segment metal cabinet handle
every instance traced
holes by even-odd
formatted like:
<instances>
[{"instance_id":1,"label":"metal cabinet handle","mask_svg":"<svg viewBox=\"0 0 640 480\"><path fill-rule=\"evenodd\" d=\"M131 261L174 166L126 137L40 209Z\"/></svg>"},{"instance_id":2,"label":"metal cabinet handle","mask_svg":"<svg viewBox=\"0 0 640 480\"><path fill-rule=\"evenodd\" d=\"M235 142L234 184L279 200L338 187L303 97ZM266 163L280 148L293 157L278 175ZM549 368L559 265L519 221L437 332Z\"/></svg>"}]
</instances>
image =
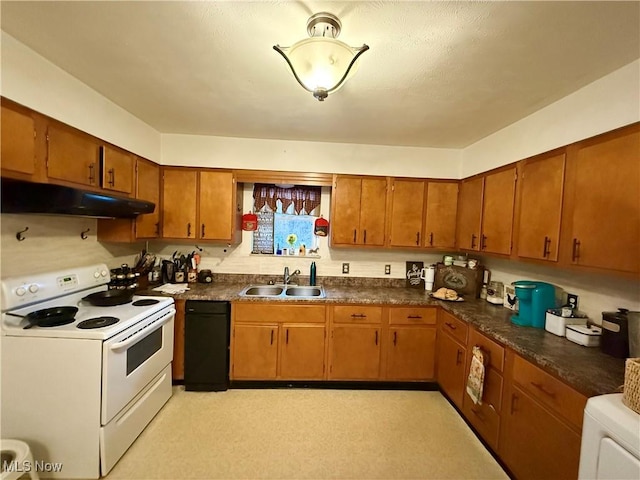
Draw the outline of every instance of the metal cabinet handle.
<instances>
[{"instance_id":1,"label":"metal cabinet handle","mask_svg":"<svg viewBox=\"0 0 640 480\"><path fill-rule=\"evenodd\" d=\"M89 169L89 177L88 177L90 185L91 183L92 185L95 181L94 171L95 165L96 164L92 163L88 165Z\"/></svg>"},{"instance_id":2,"label":"metal cabinet handle","mask_svg":"<svg viewBox=\"0 0 640 480\"><path fill-rule=\"evenodd\" d=\"M274 331L272 328L270 335L270 345L273 345L274 339Z\"/></svg>"},{"instance_id":3,"label":"metal cabinet handle","mask_svg":"<svg viewBox=\"0 0 640 480\"><path fill-rule=\"evenodd\" d=\"M472 413L477 416L480 420L484 422L486 419L486 418L482 413L481 411L474 408L471 408Z\"/></svg>"},{"instance_id":4,"label":"metal cabinet handle","mask_svg":"<svg viewBox=\"0 0 640 480\"><path fill-rule=\"evenodd\" d=\"M580 255L580 246L581 242L577 239L575 238L573 239L572 252L572 261L575 262L579 259Z\"/></svg>"},{"instance_id":5,"label":"metal cabinet handle","mask_svg":"<svg viewBox=\"0 0 640 480\"><path fill-rule=\"evenodd\" d=\"M288 344L289 338L289 330L287 327L285 337L285 343Z\"/></svg>"},{"instance_id":6,"label":"metal cabinet handle","mask_svg":"<svg viewBox=\"0 0 640 480\"><path fill-rule=\"evenodd\" d=\"M534 382L530 382L532 386L533 386L549 397L553 398L557 397L555 393L547 389L542 385L538 383Z\"/></svg>"},{"instance_id":7,"label":"metal cabinet handle","mask_svg":"<svg viewBox=\"0 0 640 480\"><path fill-rule=\"evenodd\" d=\"M449 327L450 329L455 330L456 330L457 327L453 324L449 322L445 322L445 325Z\"/></svg>"},{"instance_id":8,"label":"metal cabinet handle","mask_svg":"<svg viewBox=\"0 0 640 480\"><path fill-rule=\"evenodd\" d=\"M367 234L366 230L364 230L363 233L363 243L366 244L367 242L366 240Z\"/></svg>"},{"instance_id":9,"label":"metal cabinet handle","mask_svg":"<svg viewBox=\"0 0 640 480\"><path fill-rule=\"evenodd\" d=\"M109 177L108 184L113 187L115 186L115 172L114 168L112 168L108 170Z\"/></svg>"},{"instance_id":10,"label":"metal cabinet handle","mask_svg":"<svg viewBox=\"0 0 640 480\"><path fill-rule=\"evenodd\" d=\"M378 339L379 333L378 335L378 330L376 330L375 333L375 344L377 347L378 343Z\"/></svg>"},{"instance_id":11,"label":"metal cabinet handle","mask_svg":"<svg viewBox=\"0 0 640 480\"><path fill-rule=\"evenodd\" d=\"M471 243L470 248L473 249L475 248L476 238L477 238L475 234L472 234L471 237Z\"/></svg>"},{"instance_id":12,"label":"metal cabinet handle","mask_svg":"<svg viewBox=\"0 0 640 480\"><path fill-rule=\"evenodd\" d=\"M191 235L191 223L188 223L187 228L187 236L190 237Z\"/></svg>"},{"instance_id":13,"label":"metal cabinet handle","mask_svg":"<svg viewBox=\"0 0 640 480\"><path fill-rule=\"evenodd\" d=\"M396 346L397 344L397 331L394 331L393 341L393 345Z\"/></svg>"},{"instance_id":14,"label":"metal cabinet handle","mask_svg":"<svg viewBox=\"0 0 640 480\"><path fill-rule=\"evenodd\" d=\"M160 224L161 223L157 222L155 224L155 234L158 235L160 234Z\"/></svg>"},{"instance_id":15,"label":"metal cabinet handle","mask_svg":"<svg viewBox=\"0 0 640 480\"><path fill-rule=\"evenodd\" d=\"M551 239L547 236L544 237L543 253L542 257L546 258L550 253L549 247L551 243Z\"/></svg>"},{"instance_id":16,"label":"metal cabinet handle","mask_svg":"<svg viewBox=\"0 0 640 480\"><path fill-rule=\"evenodd\" d=\"M457 349L456 360L456 365L460 365L458 364L462 363L461 358L461 356L463 352L459 349Z\"/></svg>"},{"instance_id":17,"label":"metal cabinet handle","mask_svg":"<svg viewBox=\"0 0 640 480\"><path fill-rule=\"evenodd\" d=\"M205 224L203 223L201 227L201 237L205 238Z\"/></svg>"},{"instance_id":18,"label":"metal cabinet handle","mask_svg":"<svg viewBox=\"0 0 640 480\"><path fill-rule=\"evenodd\" d=\"M417 232L416 241L416 245L420 245L420 232Z\"/></svg>"},{"instance_id":19,"label":"metal cabinet handle","mask_svg":"<svg viewBox=\"0 0 640 480\"><path fill-rule=\"evenodd\" d=\"M516 411L517 413L516 403L519 399L519 397L514 393L512 393L512 396L510 410L510 414L513 415Z\"/></svg>"},{"instance_id":20,"label":"metal cabinet handle","mask_svg":"<svg viewBox=\"0 0 640 480\"><path fill-rule=\"evenodd\" d=\"M356 235L357 231L358 230L354 229L353 239L353 243L356 243Z\"/></svg>"},{"instance_id":21,"label":"metal cabinet handle","mask_svg":"<svg viewBox=\"0 0 640 480\"><path fill-rule=\"evenodd\" d=\"M486 244L487 236L483 234L481 237L480 249L483 250L487 249L486 248Z\"/></svg>"},{"instance_id":22,"label":"metal cabinet handle","mask_svg":"<svg viewBox=\"0 0 640 480\"><path fill-rule=\"evenodd\" d=\"M432 246L433 246L433 241L434 235L432 231L429 236L429 245Z\"/></svg>"}]
</instances>

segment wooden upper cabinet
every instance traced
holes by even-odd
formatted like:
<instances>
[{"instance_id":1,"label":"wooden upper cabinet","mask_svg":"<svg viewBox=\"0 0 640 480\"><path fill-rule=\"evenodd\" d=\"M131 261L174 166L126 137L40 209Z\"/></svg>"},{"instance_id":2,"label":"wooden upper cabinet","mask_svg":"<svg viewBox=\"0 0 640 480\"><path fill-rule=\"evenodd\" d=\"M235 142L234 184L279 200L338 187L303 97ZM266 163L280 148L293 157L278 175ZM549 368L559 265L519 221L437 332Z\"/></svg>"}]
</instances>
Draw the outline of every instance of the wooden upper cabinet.
<instances>
[{"instance_id":1,"label":"wooden upper cabinet","mask_svg":"<svg viewBox=\"0 0 640 480\"><path fill-rule=\"evenodd\" d=\"M113 147L108 145L101 146L101 185L103 189L110 190L127 194L131 194L134 190L135 166L135 156L132 154Z\"/></svg>"},{"instance_id":2,"label":"wooden upper cabinet","mask_svg":"<svg viewBox=\"0 0 640 480\"><path fill-rule=\"evenodd\" d=\"M162 197L163 212L162 219L162 237L169 238L195 239L197 234L196 212L197 204L197 170L177 167L175 168L163 168Z\"/></svg>"},{"instance_id":3,"label":"wooden upper cabinet","mask_svg":"<svg viewBox=\"0 0 640 480\"><path fill-rule=\"evenodd\" d=\"M35 174L36 150L36 132L35 121L32 115L29 111L10 108L3 103L1 109L1 155L3 173L7 171L31 175Z\"/></svg>"},{"instance_id":4,"label":"wooden upper cabinet","mask_svg":"<svg viewBox=\"0 0 640 480\"><path fill-rule=\"evenodd\" d=\"M435 248L454 248L456 244L456 224L459 186L459 182L437 182L431 181L427 183L427 194L423 246Z\"/></svg>"},{"instance_id":5,"label":"wooden upper cabinet","mask_svg":"<svg viewBox=\"0 0 640 480\"><path fill-rule=\"evenodd\" d=\"M640 272L640 205L639 197L640 175L640 125L635 125L580 143L568 150L567 188L571 193L566 250L571 264L635 273Z\"/></svg>"},{"instance_id":6,"label":"wooden upper cabinet","mask_svg":"<svg viewBox=\"0 0 640 480\"><path fill-rule=\"evenodd\" d=\"M558 261L561 216L563 199L566 156L564 152L549 157L535 158L525 160L522 165L520 179L520 187L521 195L519 209L519 220L517 254L520 257L552 261Z\"/></svg>"},{"instance_id":7,"label":"wooden upper cabinet","mask_svg":"<svg viewBox=\"0 0 640 480\"><path fill-rule=\"evenodd\" d=\"M159 236L160 208L160 166L154 163L140 158L137 158L137 165L136 198L153 202L156 206L154 212L149 214L139 215L136 220L136 238L155 238Z\"/></svg>"},{"instance_id":8,"label":"wooden upper cabinet","mask_svg":"<svg viewBox=\"0 0 640 480\"><path fill-rule=\"evenodd\" d=\"M385 238L386 198L387 188L387 178L380 178L336 175L332 191L331 238L333 245L356 245L383 246Z\"/></svg>"},{"instance_id":9,"label":"wooden upper cabinet","mask_svg":"<svg viewBox=\"0 0 640 480\"><path fill-rule=\"evenodd\" d=\"M507 255L511 253L513 220L516 180L516 166L486 175L484 183L484 188L480 248L483 252Z\"/></svg>"},{"instance_id":10,"label":"wooden upper cabinet","mask_svg":"<svg viewBox=\"0 0 640 480\"><path fill-rule=\"evenodd\" d=\"M47 174L50 179L62 180L82 185L96 187L100 187L100 146L97 141L88 135L65 126L51 123L48 128L47 135Z\"/></svg>"},{"instance_id":11,"label":"wooden upper cabinet","mask_svg":"<svg viewBox=\"0 0 640 480\"><path fill-rule=\"evenodd\" d=\"M484 177L477 177L461 181L459 189L457 218L456 242L458 247L462 249L479 251L480 247L481 224L482 218L482 205L484 189Z\"/></svg>"},{"instance_id":12,"label":"wooden upper cabinet","mask_svg":"<svg viewBox=\"0 0 640 480\"><path fill-rule=\"evenodd\" d=\"M198 238L209 240L223 240L232 241L235 235L237 210L236 212L236 181L232 172L203 170L198 173L199 177L199 230L197 234Z\"/></svg>"},{"instance_id":13,"label":"wooden upper cabinet","mask_svg":"<svg viewBox=\"0 0 640 480\"><path fill-rule=\"evenodd\" d=\"M400 179L394 178L391 184L391 191L390 234L390 246L409 247L421 247L422 243L423 218L425 193L425 182L421 180Z\"/></svg>"}]
</instances>

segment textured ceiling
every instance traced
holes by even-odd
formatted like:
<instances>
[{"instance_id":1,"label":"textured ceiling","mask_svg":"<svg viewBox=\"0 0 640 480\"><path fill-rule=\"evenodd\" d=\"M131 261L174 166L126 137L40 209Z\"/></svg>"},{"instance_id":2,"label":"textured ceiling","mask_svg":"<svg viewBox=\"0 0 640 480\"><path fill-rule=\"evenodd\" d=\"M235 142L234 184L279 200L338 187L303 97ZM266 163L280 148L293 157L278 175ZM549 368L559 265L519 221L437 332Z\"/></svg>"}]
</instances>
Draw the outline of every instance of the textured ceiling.
<instances>
[{"instance_id":1,"label":"textured ceiling","mask_svg":"<svg viewBox=\"0 0 640 480\"><path fill-rule=\"evenodd\" d=\"M3 30L161 132L373 144L462 148L640 57L640 2L370 2L271 1L159 2L13 2L1 1L1 24ZM358 73L341 89L321 104L298 85L283 60L271 47L276 44L288 46L306 37L306 20L311 14L326 10L337 15L344 25L339 39L355 47L366 43L372 48L361 57Z\"/></svg>"}]
</instances>

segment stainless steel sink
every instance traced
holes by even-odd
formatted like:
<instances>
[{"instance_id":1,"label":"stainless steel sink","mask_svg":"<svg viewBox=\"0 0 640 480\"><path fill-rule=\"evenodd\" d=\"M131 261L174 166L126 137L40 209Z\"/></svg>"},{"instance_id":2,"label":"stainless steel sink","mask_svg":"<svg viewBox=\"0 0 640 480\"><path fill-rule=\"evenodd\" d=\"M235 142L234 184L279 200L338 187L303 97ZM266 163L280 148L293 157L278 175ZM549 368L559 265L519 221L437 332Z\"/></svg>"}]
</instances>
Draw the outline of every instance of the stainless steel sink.
<instances>
[{"instance_id":1,"label":"stainless steel sink","mask_svg":"<svg viewBox=\"0 0 640 480\"><path fill-rule=\"evenodd\" d=\"M285 296L302 297L319 297L324 298L324 291L322 287L318 286L288 286L285 291Z\"/></svg>"},{"instance_id":2,"label":"stainless steel sink","mask_svg":"<svg viewBox=\"0 0 640 480\"><path fill-rule=\"evenodd\" d=\"M310 286L288 285L251 285L240 291L240 296L254 297L283 298L325 298L325 293L322 286Z\"/></svg>"}]
</instances>

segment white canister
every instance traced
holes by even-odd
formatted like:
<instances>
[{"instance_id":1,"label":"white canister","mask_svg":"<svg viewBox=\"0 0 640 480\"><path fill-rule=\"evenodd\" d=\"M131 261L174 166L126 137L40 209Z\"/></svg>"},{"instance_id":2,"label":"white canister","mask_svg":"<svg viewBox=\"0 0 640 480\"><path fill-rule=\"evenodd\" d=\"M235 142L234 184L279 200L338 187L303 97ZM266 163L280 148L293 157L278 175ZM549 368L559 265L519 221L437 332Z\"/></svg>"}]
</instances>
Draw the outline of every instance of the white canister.
<instances>
[{"instance_id":1,"label":"white canister","mask_svg":"<svg viewBox=\"0 0 640 480\"><path fill-rule=\"evenodd\" d=\"M421 278L425 283L425 290L432 291L434 282L435 274L435 265L429 265L431 266L424 267L421 272Z\"/></svg>"}]
</instances>

